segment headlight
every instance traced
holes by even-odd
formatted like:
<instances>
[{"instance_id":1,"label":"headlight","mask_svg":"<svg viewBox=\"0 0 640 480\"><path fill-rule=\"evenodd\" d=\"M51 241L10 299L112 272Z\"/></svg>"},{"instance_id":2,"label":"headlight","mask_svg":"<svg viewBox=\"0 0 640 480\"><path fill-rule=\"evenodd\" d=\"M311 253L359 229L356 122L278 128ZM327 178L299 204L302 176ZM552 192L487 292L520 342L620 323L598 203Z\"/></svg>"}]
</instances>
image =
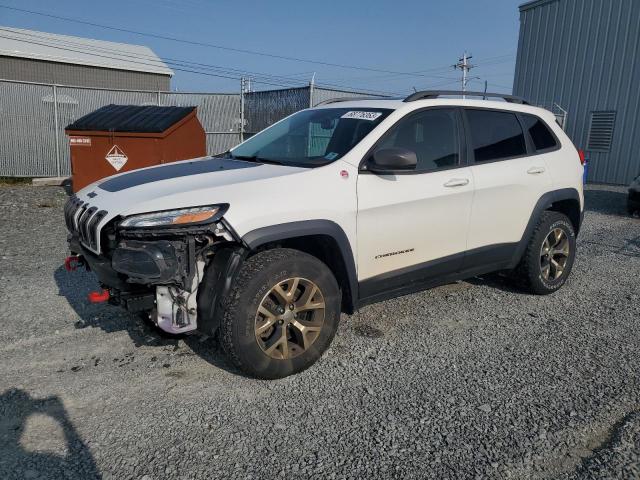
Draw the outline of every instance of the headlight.
<instances>
[{"instance_id":1,"label":"headlight","mask_svg":"<svg viewBox=\"0 0 640 480\"><path fill-rule=\"evenodd\" d=\"M125 228L137 228L166 227L197 224L206 223L210 223L219 219L227 209L227 205L213 205L207 206L179 209L135 215L125 218L118 226Z\"/></svg>"}]
</instances>

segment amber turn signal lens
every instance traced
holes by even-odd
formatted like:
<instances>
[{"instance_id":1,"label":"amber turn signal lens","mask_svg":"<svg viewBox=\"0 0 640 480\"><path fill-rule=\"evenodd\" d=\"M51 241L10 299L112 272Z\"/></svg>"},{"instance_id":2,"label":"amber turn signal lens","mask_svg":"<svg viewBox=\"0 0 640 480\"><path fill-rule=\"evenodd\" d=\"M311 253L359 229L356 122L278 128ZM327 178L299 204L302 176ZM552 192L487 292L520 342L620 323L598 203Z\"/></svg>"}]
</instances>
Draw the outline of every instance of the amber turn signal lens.
<instances>
[{"instance_id":1,"label":"amber turn signal lens","mask_svg":"<svg viewBox=\"0 0 640 480\"><path fill-rule=\"evenodd\" d=\"M217 209L207 211L194 213L188 213L177 217L173 220L172 224L185 224L201 222L209 219L215 215L217 211Z\"/></svg>"}]
</instances>

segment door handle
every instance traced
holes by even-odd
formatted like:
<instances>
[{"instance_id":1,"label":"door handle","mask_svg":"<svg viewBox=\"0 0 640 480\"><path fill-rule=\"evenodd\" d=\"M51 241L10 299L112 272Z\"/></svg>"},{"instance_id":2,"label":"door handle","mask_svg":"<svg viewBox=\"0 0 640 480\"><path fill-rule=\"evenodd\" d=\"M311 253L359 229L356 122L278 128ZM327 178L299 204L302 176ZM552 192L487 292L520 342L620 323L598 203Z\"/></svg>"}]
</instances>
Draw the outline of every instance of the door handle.
<instances>
[{"instance_id":1,"label":"door handle","mask_svg":"<svg viewBox=\"0 0 640 480\"><path fill-rule=\"evenodd\" d=\"M454 187L465 186L469 184L469 180L467 179L466 179L455 178L450 180L443 185L446 187Z\"/></svg>"},{"instance_id":2,"label":"door handle","mask_svg":"<svg viewBox=\"0 0 640 480\"><path fill-rule=\"evenodd\" d=\"M529 174L540 174L544 172L546 168L542 167L532 167L527 170L528 175Z\"/></svg>"}]
</instances>

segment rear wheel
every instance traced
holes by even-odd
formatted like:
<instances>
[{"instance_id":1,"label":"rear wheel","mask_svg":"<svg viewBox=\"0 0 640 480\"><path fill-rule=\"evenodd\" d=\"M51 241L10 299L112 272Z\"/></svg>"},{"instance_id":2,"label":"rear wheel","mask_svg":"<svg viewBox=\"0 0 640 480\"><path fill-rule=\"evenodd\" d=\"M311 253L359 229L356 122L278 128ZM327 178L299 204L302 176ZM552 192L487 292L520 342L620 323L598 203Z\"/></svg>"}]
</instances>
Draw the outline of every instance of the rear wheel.
<instances>
[{"instance_id":1,"label":"rear wheel","mask_svg":"<svg viewBox=\"0 0 640 480\"><path fill-rule=\"evenodd\" d=\"M242 267L225 309L220 330L221 345L230 359L244 372L255 377L268 379L281 378L306 369L318 359L330 344L336 332L340 313L340 291L334 276L326 265L313 256L292 249L275 249L259 253L248 259Z\"/></svg>"},{"instance_id":2,"label":"rear wheel","mask_svg":"<svg viewBox=\"0 0 640 480\"><path fill-rule=\"evenodd\" d=\"M515 276L524 288L532 293L542 295L553 293L564 285L571 271L575 259L576 243L574 228L568 217L561 213L552 211L545 211L542 216L531 238L519 265L515 272Z\"/></svg>"}]
</instances>

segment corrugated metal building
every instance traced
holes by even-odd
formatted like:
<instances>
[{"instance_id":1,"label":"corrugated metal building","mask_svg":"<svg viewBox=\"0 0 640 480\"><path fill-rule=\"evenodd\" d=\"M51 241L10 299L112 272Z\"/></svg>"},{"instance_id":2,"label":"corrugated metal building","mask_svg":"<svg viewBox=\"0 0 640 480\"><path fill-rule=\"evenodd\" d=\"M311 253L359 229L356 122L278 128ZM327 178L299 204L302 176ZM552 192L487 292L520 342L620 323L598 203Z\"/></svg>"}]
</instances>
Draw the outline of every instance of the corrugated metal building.
<instances>
[{"instance_id":1,"label":"corrugated metal building","mask_svg":"<svg viewBox=\"0 0 640 480\"><path fill-rule=\"evenodd\" d=\"M144 46L116 43L7 27L0 27L0 79L102 88L140 90L165 91L170 90L170 82L173 72L152 50Z\"/></svg>"},{"instance_id":2,"label":"corrugated metal building","mask_svg":"<svg viewBox=\"0 0 640 480\"><path fill-rule=\"evenodd\" d=\"M590 159L588 181L616 184L628 184L640 171L640 0L536 0L520 5L520 32L513 94L525 97L533 103L557 110L561 108L567 111L566 131L577 146L587 151Z\"/></svg>"}]
</instances>

